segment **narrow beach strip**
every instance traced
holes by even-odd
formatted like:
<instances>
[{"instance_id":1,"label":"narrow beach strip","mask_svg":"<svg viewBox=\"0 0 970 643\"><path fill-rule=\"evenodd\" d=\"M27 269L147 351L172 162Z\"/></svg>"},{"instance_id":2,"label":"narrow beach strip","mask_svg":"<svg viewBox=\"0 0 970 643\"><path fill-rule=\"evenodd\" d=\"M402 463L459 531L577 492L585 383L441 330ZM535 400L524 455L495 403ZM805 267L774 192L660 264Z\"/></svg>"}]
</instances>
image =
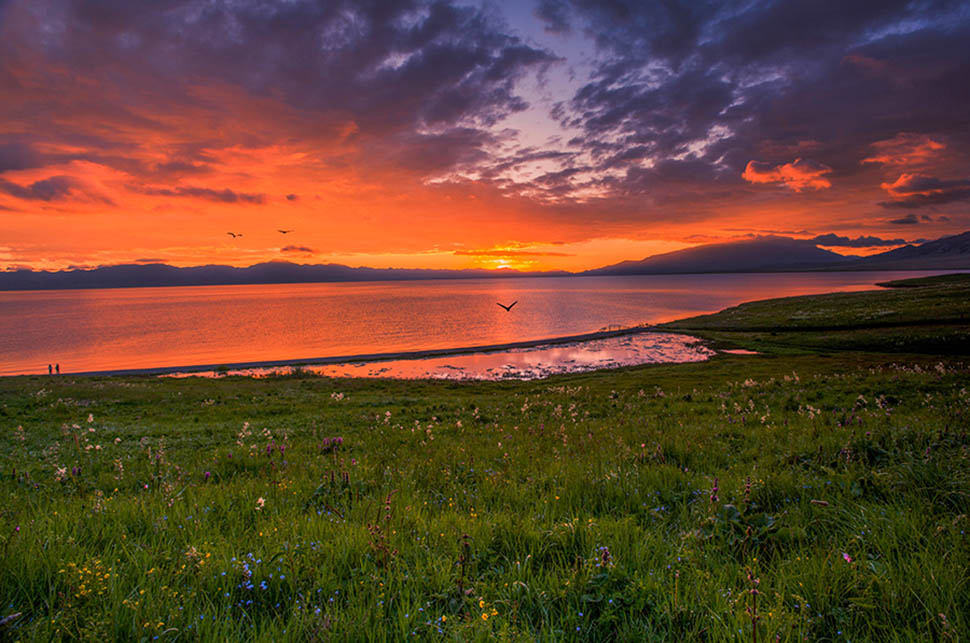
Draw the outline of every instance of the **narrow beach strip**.
<instances>
[{"instance_id":1,"label":"narrow beach strip","mask_svg":"<svg viewBox=\"0 0 970 643\"><path fill-rule=\"evenodd\" d=\"M73 372L64 372L60 375L90 376L164 375L178 373L284 367L296 367L363 362L376 362L396 360L411 360L467 354L499 352L543 346L590 341L644 333L684 334L650 325L638 326L559 337L466 347L431 349L337 356L208 364Z\"/></svg>"}]
</instances>

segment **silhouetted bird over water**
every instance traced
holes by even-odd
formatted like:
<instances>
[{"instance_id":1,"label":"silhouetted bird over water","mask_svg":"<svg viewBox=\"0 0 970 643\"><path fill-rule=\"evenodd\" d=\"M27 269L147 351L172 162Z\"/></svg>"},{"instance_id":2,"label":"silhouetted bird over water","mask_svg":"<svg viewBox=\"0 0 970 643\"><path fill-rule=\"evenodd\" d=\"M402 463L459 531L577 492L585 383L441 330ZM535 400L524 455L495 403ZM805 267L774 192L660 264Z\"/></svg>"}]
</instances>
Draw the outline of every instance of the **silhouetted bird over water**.
<instances>
[{"instance_id":1,"label":"silhouetted bird over water","mask_svg":"<svg viewBox=\"0 0 970 643\"><path fill-rule=\"evenodd\" d=\"M286 230L282 229L278 229L278 232L284 235L294 231L295 230L290 229Z\"/></svg>"},{"instance_id":2,"label":"silhouetted bird over water","mask_svg":"<svg viewBox=\"0 0 970 643\"><path fill-rule=\"evenodd\" d=\"M499 303L496 304L501 307L507 311L509 311L517 304L517 300L507 306L503 304Z\"/></svg>"},{"instance_id":3,"label":"silhouetted bird over water","mask_svg":"<svg viewBox=\"0 0 970 643\"><path fill-rule=\"evenodd\" d=\"M226 234L233 237L234 238L244 236L240 233L228 232Z\"/></svg>"}]
</instances>

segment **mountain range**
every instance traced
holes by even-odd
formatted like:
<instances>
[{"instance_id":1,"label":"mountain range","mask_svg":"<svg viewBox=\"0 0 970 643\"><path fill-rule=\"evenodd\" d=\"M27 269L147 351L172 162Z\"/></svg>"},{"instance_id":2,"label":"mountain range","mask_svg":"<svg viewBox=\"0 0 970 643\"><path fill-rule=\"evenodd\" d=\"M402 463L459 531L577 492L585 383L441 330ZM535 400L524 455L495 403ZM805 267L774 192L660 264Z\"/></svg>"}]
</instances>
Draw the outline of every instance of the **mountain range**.
<instances>
[{"instance_id":1,"label":"mountain range","mask_svg":"<svg viewBox=\"0 0 970 643\"><path fill-rule=\"evenodd\" d=\"M785 237L770 236L731 242L710 244L652 256L638 261L627 261L588 271L582 274L595 275L673 274L681 273L789 271L839 265L850 263L854 259L817 247L813 242Z\"/></svg>"},{"instance_id":2,"label":"mountain range","mask_svg":"<svg viewBox=\"0 0 970 643\"><path fill-rule=\"evenodd\" d=\"M866 257L846 256L820 248L813 241L774 236L766 236L731 242L711 244L653 256L637 261L627 261L584 272L589 275L659 274L734 272L779 272L802 271L929 270L970 269L970 231L961 234L925 242L919 245L908 245Z\"/></svg>"},{"instance_id":3,"label":"mountain range","mask_svg":"<svg viewBox=\"0 0 970 643\"><path fill-rule=\"evenodd\" d=\"M177 267L159 263L114 265L95 268L58 271L33 271L25 270L0 272L0 290L20 290L218 285L373 281L487 278L506 276L564 276L572 273L562 272L522 272L511 270L486 270L482 269L454 270L351 267L339 264L298 264L281 261L272 261L241 268L224 265L210 265L191 267Z\"/></svg>"},{"instance_id":4,"label":"mountain range","mask_svg":"<svg viewBox=\"0 0 970 643\"><path fill-rule=\"evenodd\" d=\"M308 265L285 262L266 262L243 268L221 265L211 265L181 268L159 263L119 265L60 271L35 271L23 270L0 272L0 290L21 290L290 283L448 279L585 275L619 275L688 273L901 270L953 270L970 269L970 231L917 245L908 245L867 257L846 256L820 248L813 241L774 236L768 236L732 242L710 244L652 256L638 261L627 261L579 273L561 271L525 272L510 270L482 270L382 269L329 264Z\"/></svg>"}]
</instances>

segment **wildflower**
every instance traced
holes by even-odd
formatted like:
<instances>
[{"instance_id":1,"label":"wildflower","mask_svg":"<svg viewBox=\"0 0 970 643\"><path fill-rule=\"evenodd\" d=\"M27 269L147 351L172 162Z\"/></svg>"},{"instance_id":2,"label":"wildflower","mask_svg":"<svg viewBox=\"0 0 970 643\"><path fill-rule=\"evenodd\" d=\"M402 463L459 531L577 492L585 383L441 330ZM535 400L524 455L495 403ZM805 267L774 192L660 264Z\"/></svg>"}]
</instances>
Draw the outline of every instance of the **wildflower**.
<instances>
[{"instance_id":1,"label":"wildflower","mask_svg":"<svg viewBox=\"0 0 970 643\"><path fill-rule=\"evenodd\" d=\"M259 497L256 502L256 506L255 508L257 511L262 510L265 504L265 501L263 497Z\"/></svg>"},{"instance_id":2,"label":"wildflower","mask_svg":"<svg viewBox=\"0 0 970 643\"><path fill-rule=\"evenodd\" d=\"M613 566L612 556L607 546L603 546L599 548L599 558L596 564L597 567L604 567L608 568Z\"/></svg>"},{"instance_id":3,"label":"wildflower","mask_svg":"<svg viewBox=\"0 0 970 643\"><path fill-rule=\"evenodd\" d=\"M718 496L719 487L718 486L718 479L716 476L713 481L713 484L710 496L710 501L713 503L717 503L719 499Z\"/></svg>"},{"instance_id":4,"label":"wildflower","mask_svg":"<svg viewBox=\"0 0 970 643\"><path fill-rule=\"evenodd\" d=\"M185 552L185 557L191 562L196 564L200 563L202 559L202 555L194 546L190 546Z\"/></svg>"},{"instance_id":5,"label":"wildflower","mask_svg":"<svg viewBox=\"0 0 970 643\"><path fill-rule=\"evenodd\" d=\"M848 563L852 563L853 561L852 557L847 553L843 552L842 554L842 558Z\"/></svg>"},{"instance_id":6,"label":"wildflower","mask_svg":"<svg viewBox=\"0 0 970 643\"><path fill-rule=\"evenodd\" d=\"M483 621L487 621L489 616L487 612L483 612L481 615L481 617Z\"/></svg>"},{"instance_id":7,"label":"wildflower","mask_svg":"<svg viewBox=\"0 0 970 643\"><path fill-rule=\"evenodd\" d=\"M210 479L211 475L212 474L208 471L205 471L204 474L204 478L207 482Z\"/></svg>"}]
</instances>

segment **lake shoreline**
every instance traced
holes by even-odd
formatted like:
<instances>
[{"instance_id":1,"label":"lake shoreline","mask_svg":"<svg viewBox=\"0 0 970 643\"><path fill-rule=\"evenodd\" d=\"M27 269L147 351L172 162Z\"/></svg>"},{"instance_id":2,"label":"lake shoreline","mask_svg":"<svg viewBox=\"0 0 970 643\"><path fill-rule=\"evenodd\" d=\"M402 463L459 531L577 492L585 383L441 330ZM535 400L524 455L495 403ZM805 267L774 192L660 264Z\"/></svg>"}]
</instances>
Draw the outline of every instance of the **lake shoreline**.
<instances>
[{"instance_id":1,"label":"lake shoreline","mask_svg":"<svg viewBox=\"0 0 970 643\"><path fill-rule=\"evenodd\" d=\"M591 341L647 333L688 335L681 331L662 329L654 325L531 340L476 346L389 352L340 356L251 361L245 362L121 369L73 372L64 372L59 376L118 376L141 375L167 375L179 373L285 367L297 368L311 366L360 363L375 363L398 360L417 360L436 357L498 352ZM22 377L31 375L21 374L1 377ZM698 342L704 341L696 337Z\"/></svg>"}]
</instances>

